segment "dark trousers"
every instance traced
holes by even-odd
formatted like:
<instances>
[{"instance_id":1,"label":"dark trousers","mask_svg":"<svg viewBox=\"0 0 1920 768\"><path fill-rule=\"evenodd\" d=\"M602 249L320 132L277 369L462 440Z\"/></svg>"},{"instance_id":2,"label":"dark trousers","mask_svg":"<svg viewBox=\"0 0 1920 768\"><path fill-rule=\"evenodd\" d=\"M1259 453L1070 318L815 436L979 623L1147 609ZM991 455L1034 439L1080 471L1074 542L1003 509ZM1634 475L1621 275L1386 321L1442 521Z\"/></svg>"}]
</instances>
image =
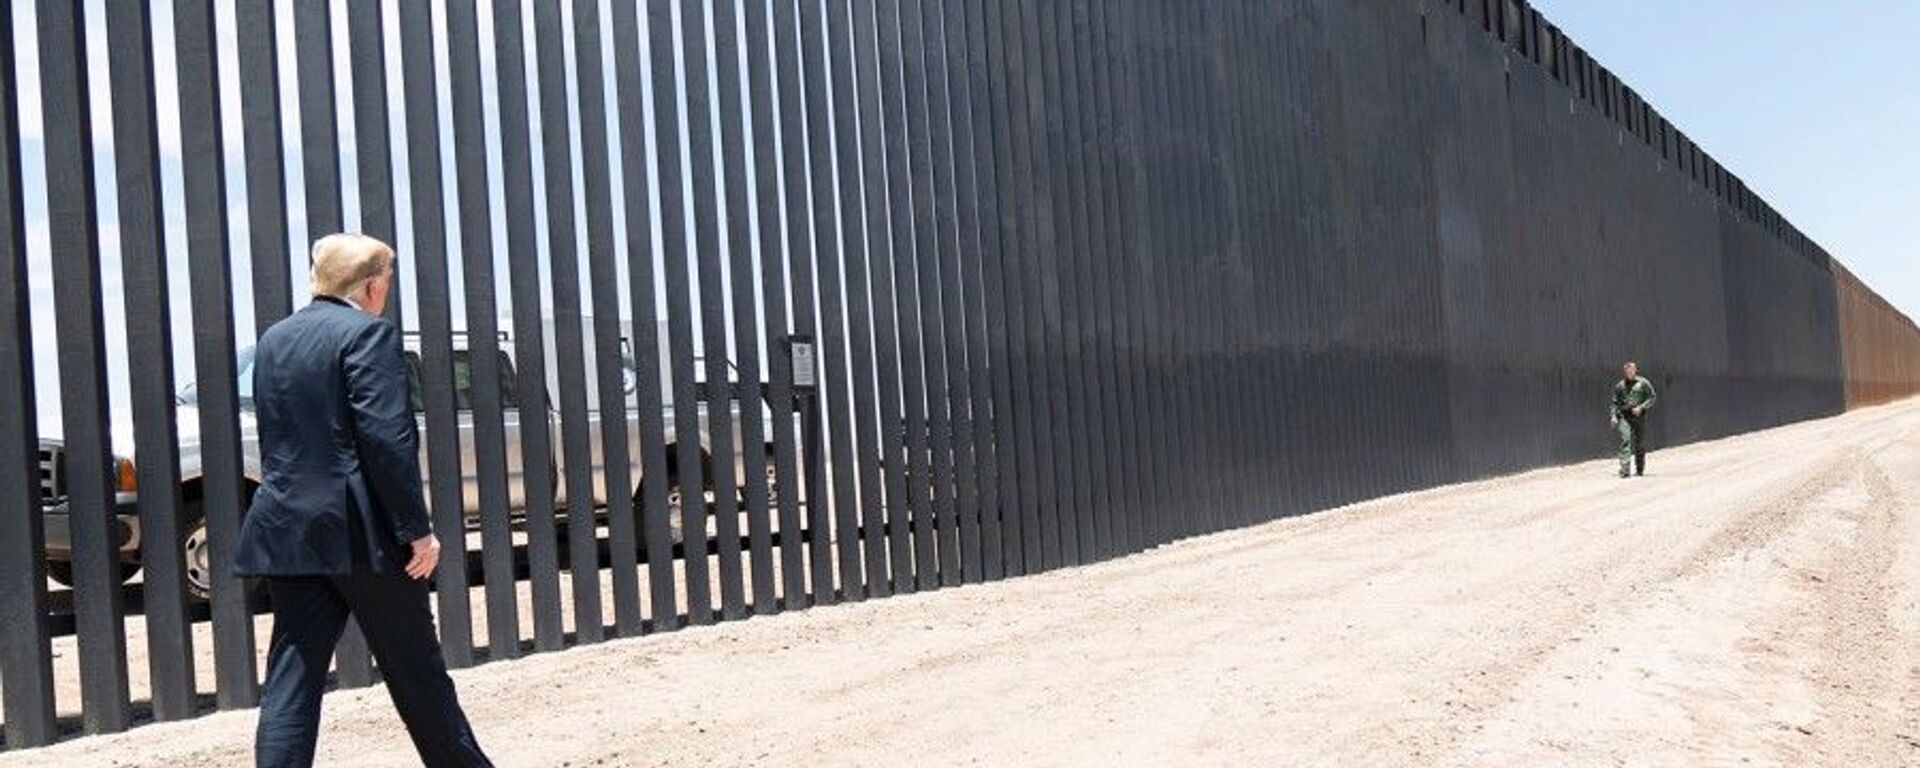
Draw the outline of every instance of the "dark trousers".
<instances>
[{"instance_id":1,"label":"dark trousers","mask_svg":"<svg viewBox=\"0 0 1920 768\"><path fill-rule=\"evenodd\" d=\"M489 766L458 702L453 684L446 672L429 606L427 584L395 573L344 576L274 577L267 580L275 619L256 737L257 766L312 766L323 693L331 657L350 615L357 620L377 661L390 696L425 766Z\"/></svg>"},{"instance_id":2,"label":"dark trousers","mask_svg":"<svg viewBox=\"0 0 1920 768\"><path fill-rule=\"evenodd\" d=\"M1618 419L1617 430L1619 434L1620 444L1618 455L1620 476L1624 477L1630 474L1644 474L1646 460L1645 455L1645 436L1644 417L1623 416Z\"/></svg>"}]
</instances>

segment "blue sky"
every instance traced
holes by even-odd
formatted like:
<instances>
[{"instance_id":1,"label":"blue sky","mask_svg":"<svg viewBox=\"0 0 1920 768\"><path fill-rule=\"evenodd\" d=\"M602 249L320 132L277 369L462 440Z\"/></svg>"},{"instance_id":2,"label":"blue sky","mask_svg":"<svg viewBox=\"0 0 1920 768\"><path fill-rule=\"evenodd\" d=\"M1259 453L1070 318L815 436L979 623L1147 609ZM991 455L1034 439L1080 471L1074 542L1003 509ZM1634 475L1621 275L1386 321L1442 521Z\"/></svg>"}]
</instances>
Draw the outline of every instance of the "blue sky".
<instances>
[{"instance_id":1,"label":"blue sky","mask_svg":"<svg viewBox=\"0 0 1920 768\"><path fill-rule=\"evenodd\" d=\"M1534 5L1797 225L1889 300L1911 315L1920 310L1920 53L1920 2L1910 0L1535 0Z\"/></svg>"}]
</instances>

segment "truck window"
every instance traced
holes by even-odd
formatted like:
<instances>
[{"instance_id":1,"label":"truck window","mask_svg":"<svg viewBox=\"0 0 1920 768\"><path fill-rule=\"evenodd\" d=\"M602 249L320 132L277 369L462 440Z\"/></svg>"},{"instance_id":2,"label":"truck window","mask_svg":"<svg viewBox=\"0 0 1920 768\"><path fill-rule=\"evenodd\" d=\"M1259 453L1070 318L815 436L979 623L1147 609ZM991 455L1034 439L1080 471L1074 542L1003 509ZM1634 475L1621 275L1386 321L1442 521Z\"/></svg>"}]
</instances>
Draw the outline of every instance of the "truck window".
<instances>
[{"instance_id":1,"label":"truck window","mask_svg":"<svg viewBox=\"0 0 1920 768\"><path fill-rule=\"evenodd\" d=\"M469 411L473 409L472 372L472 359L469 350L456 350L453 354L453 371L456 408L461 411ZM406 355L411 403L415 413L423 412L425 408L421 358L417 352L408 351ZM513 408L518 407L511 358L501 351L499 357L501 403L503 408Z\"/></svg>"},{"instance_id":2,"label":"truck window","mask_svg":"<svg viewBox=\"0 0 1920 768\"><path fill-rule=\"evenodd\" d=\"M407 370L409 396L412 408L415 413L424 413L425 407L422 380L422 362L418 353L408 350L405 354Z\"/></svg>"}]
</instances>

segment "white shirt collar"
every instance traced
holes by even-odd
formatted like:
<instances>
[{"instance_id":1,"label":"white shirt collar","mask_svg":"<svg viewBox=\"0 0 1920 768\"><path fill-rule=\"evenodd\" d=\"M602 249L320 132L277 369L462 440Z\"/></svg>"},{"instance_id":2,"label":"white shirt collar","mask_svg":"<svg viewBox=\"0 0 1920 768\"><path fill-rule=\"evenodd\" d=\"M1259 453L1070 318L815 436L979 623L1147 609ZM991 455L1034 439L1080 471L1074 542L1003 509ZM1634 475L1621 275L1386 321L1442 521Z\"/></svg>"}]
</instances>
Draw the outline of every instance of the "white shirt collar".
<instances>
[{"instance_id":1,"label":"white shirt collar","mask_svg":"<svg viewBox=\"0 0 1920 768\"><path fill-rule=\"evenodd\" d=\"M339 298L355 310L364 311L361 305L350 297L343 296Z\"/></svg>"}]
</instances>

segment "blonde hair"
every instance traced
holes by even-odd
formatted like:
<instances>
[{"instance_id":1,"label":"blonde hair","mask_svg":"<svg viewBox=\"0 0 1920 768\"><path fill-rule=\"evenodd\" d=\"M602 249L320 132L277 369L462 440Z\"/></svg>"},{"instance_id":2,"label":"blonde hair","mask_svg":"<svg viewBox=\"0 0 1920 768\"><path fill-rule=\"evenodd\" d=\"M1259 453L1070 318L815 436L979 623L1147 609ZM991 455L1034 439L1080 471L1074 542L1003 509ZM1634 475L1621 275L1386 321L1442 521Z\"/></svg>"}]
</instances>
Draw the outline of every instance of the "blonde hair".
<instances>
[{"instance_id":1,"label":"blonde hair","mask_svg":"<svg viewBox=\"0 0 1920 768\"><path fill-rule=\"evenodd\" d=\"M395 256L391 247L379 239L359 233L340 233L323 237L315 241L311 250L311 294L317 296L348 297L360 292L368 282L391 271Z\"/></svg>"}]
</instances>

